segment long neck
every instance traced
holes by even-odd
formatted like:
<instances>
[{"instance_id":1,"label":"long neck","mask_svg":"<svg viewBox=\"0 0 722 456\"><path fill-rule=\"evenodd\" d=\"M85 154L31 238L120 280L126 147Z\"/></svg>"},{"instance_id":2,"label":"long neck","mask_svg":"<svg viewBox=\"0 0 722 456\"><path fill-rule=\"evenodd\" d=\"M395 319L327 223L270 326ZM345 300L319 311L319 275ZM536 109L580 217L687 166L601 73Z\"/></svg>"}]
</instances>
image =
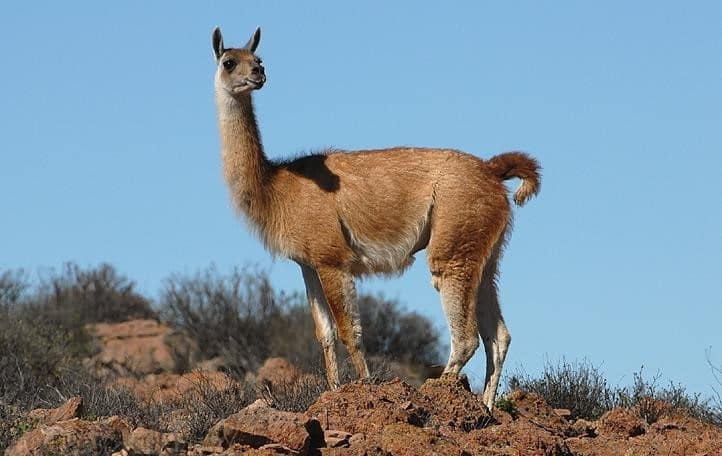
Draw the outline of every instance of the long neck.
<instances>
[{"instance_id":1,"label":"long neck","mask_svg":"<svg viewBox=\"0 0 722 456\"><path fill-rule=\"evenodd\" d=\"M216 94L221 140L223 167L224 175L235 203L239 209L247 213L251 218L255 218L266 204L268 193L266 188L271 165L265 155L260 137L250 94L234 97L223 90L218 90Z\"/></svg>"}]
</instances>

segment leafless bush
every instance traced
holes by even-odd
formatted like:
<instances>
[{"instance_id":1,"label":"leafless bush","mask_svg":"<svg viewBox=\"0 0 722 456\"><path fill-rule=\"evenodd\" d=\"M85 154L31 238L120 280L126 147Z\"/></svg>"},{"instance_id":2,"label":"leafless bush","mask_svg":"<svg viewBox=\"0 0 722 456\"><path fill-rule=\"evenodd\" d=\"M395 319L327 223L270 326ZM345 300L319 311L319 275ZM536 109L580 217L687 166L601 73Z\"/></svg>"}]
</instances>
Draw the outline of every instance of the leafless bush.
<instances>
[{"instance_id":1,"label":"leafless bush","mask_svg":"<svg viewBox=\"0 0 722 456\"><path fill-rule=\"evenodd\" d=\"M258 396L271 406L279 410L294 412L304 412L310 405L314 403L323 392L327 390L327 383L322 375L307 375L299 378L295 381L289 383L271 384L269 382L257 386L257 392Z\"/></svg>"},{"instance_id":2,"label":"leafless bush","mask_svg":"<svg viewBox=\"0 0 722 456\"><path fill-rule=\"evenodd\" d=\"M37 405L40 391L47 386L56 386L63 376L78 369L80 365L79 353L72 348L72 337L53 327L29 321L13 310L0 320L0 402L8 404L26 404L28 408Z\"/></svg>"},{"instance_id":3,"label":"leafless bush","mask_svg":"<svg viewBox=\"0 0 722 456\"><path fill-rule=\"evenodd\" d=\"M314 325L304 296L298 294L288 295L277 292L272 288L266 274L260 271L234 269L226 276L211 268L193 276L175 275L166 281L160 300L161 313L164 317L199 341L204 357L222 356L230 370L239 376L257 369L266 358L276 356L285 357L301 369L311 371L322 357L315 335ZM427 319L413 312L407 312L397 302L363 294L359 299L364 335L364 343L370 355L380 355L405 363L432 364L439 362L439 334Z\"/></svg>"},{"instance_id":4,"label":"leafless bush","mask_svg":"<svg viewBox=\"0 0 722 456\"><path fill-rule=\"evenodd\" d=\"M177 400L165 405L186 418L183 434L192 442L198 442L203 439L212 426L220 420L240 411L256 399L256 392L250 384L243 382L233 383L223 388L218 388L208 379L201 376L192 389ZM166 425L164 431L175 431Z\"/></svg>"},{"instance_id":5,"label":"leafless bush","mask_svg":"<svg viewBox=\"0 0 722 456\"><path fill-rule=\"evenodd\" d=\"M635 410L639 416L651 424L655 422L664 414L682 413L712 424L722 426L722 410L709 399L704 399L698 394L689 393L684 386L670 381L666 387L659 387L661 375L657 374L650 379L646 378L642 369L633 374L633 385L610 387L599 369L585 360L581 362L568 362L563 359L555 365L547 362L540 378L535 378L523 373L516 373L508 379L507 389L520 389L538 394L546 403L555 408L565 408L570 410L572 419L582 418L591 420L599 418L602 414L616 407L623 407Z\"/></svg>"},{"instance_id":6,"label":"leafless bush","mask_svg":"<svg viewBox=\"0 0 722 456\"><path fill-rule=\"evenodd\" d=\"M596 419L614 406L614 392L607 384L606 380L597 367L585 360L581 362L569 362L563 359L556 365L547 362L540 378L533 378L524 373L516 373L509 378L508 389L519 389L535 393L541 397L551 406L555 408L564 408L570 410L572 418Z\"/></svg>"},{"instance_id":7,"label":"leafless bush","mask_svg":"<svg viewBox=\"0 0 722 456\"><path fill-rule=\"evenodd\" d=\"M381 355L400 362L412 364L428 365L437 363L441 360L439 333L428 319L415 312L406 311L396 300L388 300L382 296L360 295L359 300L359 305L364 332L363 336L364 344L369 354L374 355Z\"/></svg>"},{"instance_id":8,"label":"leafless bush","mask_svg":"<svg viewBox=\"0 0 722 456\"><path fill-rule=\"evenodd\" d=\"M715 379L717 386L712 388L714 395L711 401L711 417L710 421L718 426L722 427L722 366L718 366L713 363L712 358L711 348L708 348L706 352L706 358L714 379Z\"/></svg>"},{"instance_id":9,"label":"leafless bush","mask_svg":"<svg viewBox=\"0 0 722 456\"><path fill-rule=\"evenodd\" d=\"M104 263L97 267L84 269L74 263L67 263L60 272L52 271L42 278L35 295L28 304L29 310L35 318L42 318L48 322L66 328L79 328L89 323L104 322L118 322L141 318L157 318L156 314L152 309L149 301L135 291L135 283L117 272L113 266Z\"/></svg>"},{"instance_id":10,"label":"leafless bush","mask_svg":"<svg viewBox=\"0 0 722 456\"><path fill-rule=\"evenodd\" d=\"M699 393L689 393L684 386L670 381L666 387L659 387L661 377L659 373L650 379L645 378L642 367L638 372L634 373L634 380L631 387L617 388L615 405L635 409L643 419L649 423L655 423L663 414L678 413L685 414L706 422L722 426L722 416L716 408L710 399L703 399Z\"/></svg>"},{"instance_id":11,"label":"leafless bush","mask_svg":"<svg viewBox=\"0 0 722 456\"><path fill-rule=\"evenodd\" d=\"M278 320L282 313L281 305L265 274L252 274L235 268L227 277L220 274L213 268L194 276L188 277L176 275L166 280L160 301L162 315L175 326L181 328L197 340L204 358L224 357L227 365L233 370L242 373L254 370L270 355L270 339L272 335L268 323Z\"/></svg>"},{"instance_id":12,"label":"leafless bush","mask_svg":"<svg viewBox=\"0 0 722 456\"><path fill-rule=\"evenodd\" d=\"M90 340L84 329L86 323L100 321L113 321L154 315L147 300L133 291L134 284L117 273L111 266L103 265L97 268L84 270L73 264L67 264L61 273L51 273L31 290L22 271L7 271L0 275L0 363L0 400L6 403L25 404L29 407L36 405L38 391L45 387L57 387L62 378L81 370L81 359L91 353Z\"/></svg>"},{"instance_id":13,"label":"leafless bush","mask_svg":"<svg viewBox=\"0 0 722 456\"><path fill-rule=\"evenodd\" d=\"M10 270L0 273L0 312L7 311L12 307L16 306L20 301L28 285L24 272L21 270Z\"/></svg>"}]
</instances>

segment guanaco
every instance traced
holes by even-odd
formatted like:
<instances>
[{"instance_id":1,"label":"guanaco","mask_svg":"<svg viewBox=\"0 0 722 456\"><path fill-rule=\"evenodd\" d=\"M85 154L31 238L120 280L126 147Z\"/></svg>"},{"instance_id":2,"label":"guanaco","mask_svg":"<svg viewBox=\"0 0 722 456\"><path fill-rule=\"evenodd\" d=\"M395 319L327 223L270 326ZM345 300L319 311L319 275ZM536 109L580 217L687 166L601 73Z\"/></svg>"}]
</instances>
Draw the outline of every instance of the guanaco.
<instances>
[{"instance_id":1,"label":"guanaco","mask_svg":"<svg viewBox=\"0 0 722 456\"><path fill-rule=\"evenodd\" d=\"M359 377L369 377L353 278L364 275L401 273L412 263L414 254L425 248L433 285L438 291L451 333L450 356L443 372L457 375L479 347L479 337L484 343L487 363L483 402L491 411L511 338L500 309L496 284L499 258L510 230L511 209L503 181L514 177L522 180L512 199L520 206L540 190L540 177L538 161L521 152L508 152L483 160L459 150L405 147L350 152L333 150L280 162L270 160L264 153L251 94L266 83L265 66L255 53L262 35L259 27L242 48L225 48L220 28L215 28L211 40L216 60L215 89L222 153L223 171L233 201L271 253L294 260L301 268L317 337L323 349L328 384L332 389L340 386L336 344L340 336Z\"/></svg>"}]
</instances>

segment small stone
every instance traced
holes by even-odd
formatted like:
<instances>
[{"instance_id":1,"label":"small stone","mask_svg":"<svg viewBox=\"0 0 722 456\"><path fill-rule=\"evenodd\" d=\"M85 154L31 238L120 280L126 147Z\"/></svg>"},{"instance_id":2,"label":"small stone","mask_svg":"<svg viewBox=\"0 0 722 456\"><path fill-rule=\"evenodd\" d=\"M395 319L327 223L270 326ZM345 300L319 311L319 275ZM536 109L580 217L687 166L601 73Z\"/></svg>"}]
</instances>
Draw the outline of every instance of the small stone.
<instances>
[{"instance_id":1,"label":"small stone","mask_svg":"<svg viewBox=\"0 0 722 456\"><path fill-rule=\"evenodd\" d=\"M201 455L210 455L222 453L224 450L224 448L219 446L208 446L198 445L194 447L194 454Z\"/></svg>"},{"instance_id":2,"label":"small stone","mask_svg":"<svg viewBox=\"0 0 722 456\"><path fill-rule=\"evenodd\" d=\"M349 439L349 444L351 445L358 444L362 442L366 439L366 437L364 433L356 433L350 436Z\"/></svg>"},{"instance_id":3,"label":"small stone","mask_svg":"<svg viewBox=\"0 0 722 456\"><path fill-rule=\"evenodd\" d=\"M405 402L401 403L399 407L403 410L409 410L413 408L413 405L411 401L407 401Z\"/></svg>"},{"instance_id":4,"label":"small stone","mask_svg":"<svg viewBox=\"0 0 722 456\"><path fill-rule=\"evenodd\" d=\"M160 453L162 449L162 437L160 432L153 430L140 427L132 431L128 440L126 443L126 447L133 456L147 456L156 455Z\"/></svg>"},{"instance_id":5,"label":"small stone","mask_svg":"<svg viewBox=\"0 0 722 456\"><path fill-rule=\"evenodd\" d=\"M335 430L328 430L324 432L324 438L326 443L326 447L333 448L348 447L350 444L349 440L352 434L343 431Z\"/></svg>"},{"instance_id":6,"label":"small stone","mask_svg":"<svg viewBox=\"0 0 722 456\"><path fill-rule=\"evenodd\" d=\"M284 445L276 443L267 444L262 446L257 449L262 450L273 450L274 454L295 455L299 455L299 452L288 447Z\"/></svg>"}]
</instances>

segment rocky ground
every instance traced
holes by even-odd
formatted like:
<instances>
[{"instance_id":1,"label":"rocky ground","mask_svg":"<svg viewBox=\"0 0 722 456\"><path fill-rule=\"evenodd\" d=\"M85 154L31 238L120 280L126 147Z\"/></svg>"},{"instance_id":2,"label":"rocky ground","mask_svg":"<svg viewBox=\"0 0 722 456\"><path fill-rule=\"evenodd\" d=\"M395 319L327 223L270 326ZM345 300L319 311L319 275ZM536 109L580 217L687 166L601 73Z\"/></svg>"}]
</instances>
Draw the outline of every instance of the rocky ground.
<instances>
[{"instance_id":1,"label":"rocky ground","mask_svg":"<svg viewBox=\"0 0 722 456\"><path fill-rule=\"evenodd\" d=\"M35 455L314 455L601 455L722 455L722 431L718 428L675 413L664 403L646 404L656 413L646 415L635 409L614 409L595 421L571 420L567 410L554 410L536 395L515 390L490 414L462 378L442 377L427 380L418 387L400 379L348 383L335 391L325 391L303 412L281 411L269 405L271 395L258 394L261 398L214 424L200 441L190 442L183 426L191 417L181 415L165 417L165 432L133 426L131 419L122 416L100 417L92 420L83 414L83 397L72 398L59 408L34 410L28 415L29 429L5 452L6 456ZM161 402L180 397L193 398L199 386L221 390L237 386L237 382L208 364L202 369L181 375L169 373L173 361L166 346L168 328L147 321L122 324L118 329L105 326L93 329L103 347L94 359L88 360L88 366L102 372L133 372L116 380L141 400ZM270 392L281 385L303 388L319 379L300 372L283 359L272 359L267 362L251 381Z\"/></svg>"}]
</instances>

